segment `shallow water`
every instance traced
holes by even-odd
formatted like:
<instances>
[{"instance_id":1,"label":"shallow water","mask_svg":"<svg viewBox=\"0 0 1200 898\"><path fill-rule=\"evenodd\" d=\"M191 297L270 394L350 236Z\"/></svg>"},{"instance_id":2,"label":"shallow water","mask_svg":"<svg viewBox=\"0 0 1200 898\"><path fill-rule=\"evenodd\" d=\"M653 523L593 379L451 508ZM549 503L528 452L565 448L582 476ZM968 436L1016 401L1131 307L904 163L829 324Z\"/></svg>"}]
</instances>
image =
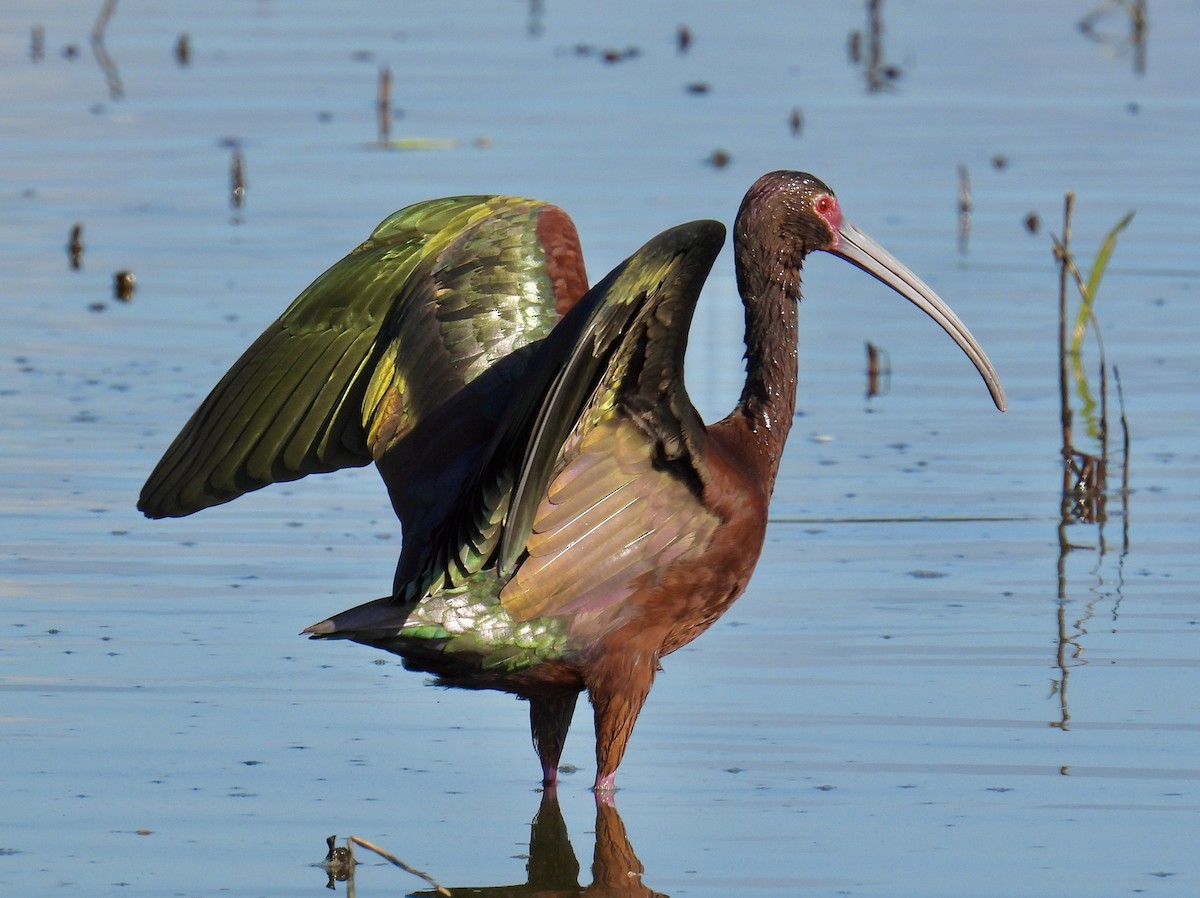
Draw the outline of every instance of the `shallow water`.
<instances>
[{"instance_id":1,"label":"shallow water","mask_svg":"<svg viewBox=\"0 0 1200 898\"><path fill-rule=\"evenodd\" d=\"M846 52L847 33L867 24L859 4L757 4L752 14L719 4L403 4L385 19L375 3L121 3L107 25L107 79L87 38L100 3L8 3L0 14L0 267L5 313L0 342L0 592L6 613L0 655L0 884L13 894L323 895L325 836L359 834L455 887L523 883L539 796L524 707L503 695L440 692L369 649L297 639L300 627L387 589L400 541L382 489L367 469L282 485L183 521L145 522L132 507L142 480L176 430L234 357L298 291L395 208L429 196L477 191L528 193L562 203L578 221L594 280L658 229L695 217L731 219L744 188L773 167L809 168L834 186L850 216L930 282L973 328L1005 379L1011 409L997 415L968 363L936 328L849 267L818 257L805 270L799 416L781 473L765 554L745 598L701 640L666 661L620 773L625 845L604 816L598 858L633 850L648 888L671 895L1195 894L1200 814L1199 404L1195 389L1200 181L1193 148L1200 110L1192 87L1200 8L1152 3L1145 75L1137 75L1116 13L1097 25L1112 45L1079 34L1083 5L886 3L884 57L903 72L891 89L873 94ZM1108 360L1119 367L1131 437L1128 512L1110 489L1107 524L1060 526L1056 271L1050 248L1066 190L1078 192L1073 242L1084 263L1123 213L1136 208L1096 301ZM707 418L719 416L738 392L740 316L727 253L707 288L693 335L689 384ZM587 714L568 742L561 808L586 884L597 831ZM453 139L457 149L404 152L375 148L374 85L382 64L393 70L397 137ZM359 851L358 895L393 894L425 886ZM864 399L864 340L885 348L891 373L884 395ZM967 254L957 248L957 168L970 169L974 215ZM246 204L229 207L232 144L246 159ZM132 304L112 300L112 275L127 268L138 277ZM72 223L83 223L83 269L70 271L65 246ZM612 66L576 45L642 51ZM44 25L44 58L29 58L33 25ZM680 22L696 35L686 56L673 46ZM190 65L172 56L180 32L190 35ZM787 127L793 106L805 112L798 138Z\"/></svg>"}]
</instances>

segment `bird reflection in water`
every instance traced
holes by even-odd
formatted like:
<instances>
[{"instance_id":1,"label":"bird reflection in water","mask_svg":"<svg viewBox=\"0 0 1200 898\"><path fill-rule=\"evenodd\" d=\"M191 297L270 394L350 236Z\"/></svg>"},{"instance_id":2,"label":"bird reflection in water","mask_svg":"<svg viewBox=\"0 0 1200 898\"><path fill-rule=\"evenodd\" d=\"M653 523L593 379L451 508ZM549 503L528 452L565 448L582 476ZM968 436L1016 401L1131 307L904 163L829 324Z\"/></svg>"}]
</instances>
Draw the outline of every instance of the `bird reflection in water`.
<instances>
[{"instance_id":1,"label":"bird reflection in water","mask_svg":"<svg viewBox=\"0 0 1200 898\"><path fill-rule=\"evenodd\" d=\"M596 793L595 845L589 886L580 885L580 865L571 842L555 789L546 789L532 822L527 867L527 881L518 884L489 886L452 886L409 893L414 898L442 898L447 894L460 898L568 898L575 896L594 898L665 898L664 894L645 886L641 879L644 869L630 842L625 825L609 793ZM348 896L355 893L355 870L366 865L360 861L356 866L348 856L347 849L334 846L331 838L329 856L323 865L328 873L327 888L336 889L335 882L345 882Z\"/></svg>"}]
</instances>

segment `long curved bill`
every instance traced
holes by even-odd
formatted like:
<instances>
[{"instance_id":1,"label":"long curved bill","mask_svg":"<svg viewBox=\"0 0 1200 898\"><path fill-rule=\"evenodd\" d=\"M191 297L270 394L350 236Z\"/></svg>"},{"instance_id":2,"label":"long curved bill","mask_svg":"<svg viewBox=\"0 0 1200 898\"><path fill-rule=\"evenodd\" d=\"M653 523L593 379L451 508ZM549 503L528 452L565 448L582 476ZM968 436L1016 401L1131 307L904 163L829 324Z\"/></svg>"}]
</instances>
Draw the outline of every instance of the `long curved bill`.
<instances>
[{"instance_id":1,"label":"long curved bill","mask_svg":"<svg viewBox=\"0 0 1200 898\"><path fill-rule=\"evenodd\" d=\"M999 376L976 339L944 301L914 273L871 238L843 219L840 223L838 244L827 251L848 261L893 289L921 309L944 329L971 360L983 378L997 408L1001 411L1006 410L1006 398Z\"/></svg>"}]
</instances>

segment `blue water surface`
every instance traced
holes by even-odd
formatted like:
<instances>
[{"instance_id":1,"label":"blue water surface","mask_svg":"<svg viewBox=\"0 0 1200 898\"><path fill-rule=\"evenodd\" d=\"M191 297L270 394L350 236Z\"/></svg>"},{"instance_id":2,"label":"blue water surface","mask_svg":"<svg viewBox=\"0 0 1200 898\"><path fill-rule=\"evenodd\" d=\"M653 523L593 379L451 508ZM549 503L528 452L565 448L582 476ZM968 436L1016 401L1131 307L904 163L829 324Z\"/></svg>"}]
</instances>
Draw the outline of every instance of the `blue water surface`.
<instances>
[{"instance_id":1,"label":"blue water surface","mask_svg":"<svg viewBox=\"0 0 1200 898\"><path fill-rule=\"evenodd\" d=\"M395 209L432 195L523 192L560 203L577 219L593 280L663 227L700 217L731 221L743 191L765 170L810 169L837 189L847 215L923 276L967 321L1003 375L1011 407L998 415L969 364L937 328L876 283L827 256L806 265L798 419L782 467L763 559L746 595L706 636L666 661L621 770L617 803L627 842L596 835L590 724L582 710L565 754L561 809L583 872L615 845L636 854L645 872L602 894L955 896L1197 894L1200 826L1200 407L1196 387L1200 103L1193 87L1200 6L1150 3L1142 74L1121 7L1080 32L1087 3L894 1L883 6L881 90L869 89L867 15L862 3L597 3L122 0L112 8L98 54L90 35L103 3L11 1L0 12L0 602L0 886L13 895L325 895L325 836L359 834L456 888L524 884L539 793L524 706L501 694L444 692L366 648L298 639L306 624L388 590L401 537L375 473L364 469L278 486L183 521L147 522L133 508L141 482L186 417L241 350L307 284ZM1072 242L1085 273L1105 233L1132 209L1094 306L1108 368L1110 470L1105 523L1063 520L1057 341L1059 277L1052 250L1067 190L1076 192ZM740 389L741 313L727 251L706 288L692 336L687 381L706 418L722 416ZM395 894L427 886L360 850L357 895ZM382 65L393 73L394 136L427 149L378 146L374 91ZM865 341L885 350L884 393L866 397ZM971 181L971 225L965 253L958 237L959 166ZM1128 495L1124 497L1116 365L1129 432ZM230 206L233 152L245 158L245 203ZM129 269L138 282L132 303L112 298L113 273ZM1100 356L1090 335L1083 358L1091 392L1099 393ZM82 269L70 270L66 245L72 225L82 223ZM1088 453L1101 449L1080 415L1074 439ZM676 48L681 24L694 36L686 54Z\"/></svg>"}]
</instances>

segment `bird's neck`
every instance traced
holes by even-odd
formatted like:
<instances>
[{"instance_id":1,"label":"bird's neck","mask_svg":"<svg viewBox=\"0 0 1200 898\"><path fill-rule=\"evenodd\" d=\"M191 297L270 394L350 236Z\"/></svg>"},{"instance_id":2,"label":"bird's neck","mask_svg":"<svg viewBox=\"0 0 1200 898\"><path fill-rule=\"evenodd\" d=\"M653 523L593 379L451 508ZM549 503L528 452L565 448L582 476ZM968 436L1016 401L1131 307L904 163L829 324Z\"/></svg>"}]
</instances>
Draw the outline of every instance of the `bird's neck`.
<instances>
[{"instance_id":1,"label":"bird's neck","mask_svg":"<svg viewBox=\"0 0 1200 898\"><path fill-rule=\"evenodd\" d=\"M747 378L739 401L731 417L741 417L762 468L761 475L773 482L794 416L797 382L798 301L800 289L800 259L753 258L754 252L743 249L738 252L737 265L738 285L745 306Z\"/></svg>"}]
</instances>

